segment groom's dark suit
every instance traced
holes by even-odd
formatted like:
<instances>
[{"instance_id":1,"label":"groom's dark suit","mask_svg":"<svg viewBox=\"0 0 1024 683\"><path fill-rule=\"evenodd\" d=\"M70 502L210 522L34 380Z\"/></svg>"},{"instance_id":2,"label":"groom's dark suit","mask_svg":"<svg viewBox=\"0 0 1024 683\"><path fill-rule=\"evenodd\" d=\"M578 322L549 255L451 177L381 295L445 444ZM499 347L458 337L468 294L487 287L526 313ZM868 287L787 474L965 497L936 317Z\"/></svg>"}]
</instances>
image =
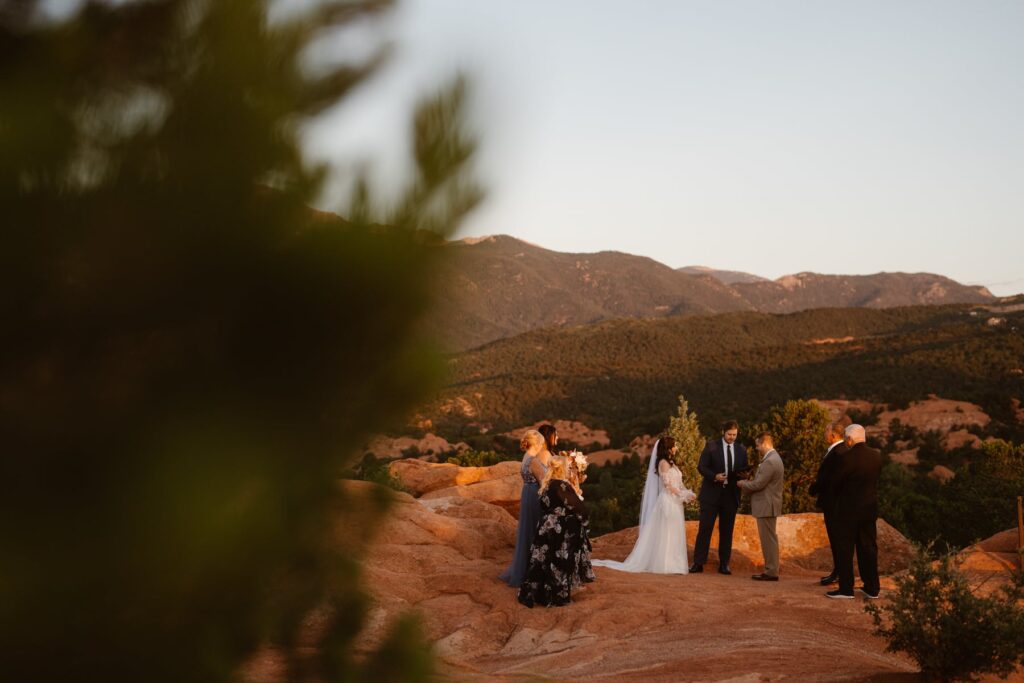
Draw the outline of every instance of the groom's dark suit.
<instances>
[{"instance_id":1,"label":"groom's dark suit","mask_svg":"<svg viewBox=\"0 0 1024 683\"><path fill-rule=\"evenodd\" d=\"M733 530L740 499L740 493L734 471L748 468L746 449L738 442L732 444L732 464L727 467L726 458L727 449L722 438L708 442L698 461L698 470L703 480L698 498L700 505L700 519L694 552L693 565L702 565L707 561L712 533L717 518L719 526L719 568L728 568L731 555ZM715 480L715 475L729 471L729 478L725 485Z\"/></svg>"}]
</instances>

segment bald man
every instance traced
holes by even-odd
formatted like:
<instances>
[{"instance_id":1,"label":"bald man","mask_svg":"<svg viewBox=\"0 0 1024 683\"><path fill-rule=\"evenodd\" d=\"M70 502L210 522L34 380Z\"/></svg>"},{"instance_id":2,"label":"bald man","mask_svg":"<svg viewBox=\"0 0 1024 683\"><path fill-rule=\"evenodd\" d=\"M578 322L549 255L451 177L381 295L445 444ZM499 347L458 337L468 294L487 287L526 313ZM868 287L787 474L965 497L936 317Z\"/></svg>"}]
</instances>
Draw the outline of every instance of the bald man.
<instances>
[{"instance_id":1,"label":"bald man","mask_svg":"<svg viewBox=\"0 0 1024 683\"><path fill-rule=\"evenodd\" d=\"M877 544L876 525L878 513L877 496L878 482L882 465L881 453L865 444L866 434L862 425L852 424L845 429L845 440L849 450L841 454L832 484L836 533L838 544L837 553L839 581L838 589L826 593L827 597L835 599L854 599L853 556L856 551L859 572L863 585L859 590L866 598L875 599L879 597L880 587L877 560Z\"/></svg>"}]
</instances>

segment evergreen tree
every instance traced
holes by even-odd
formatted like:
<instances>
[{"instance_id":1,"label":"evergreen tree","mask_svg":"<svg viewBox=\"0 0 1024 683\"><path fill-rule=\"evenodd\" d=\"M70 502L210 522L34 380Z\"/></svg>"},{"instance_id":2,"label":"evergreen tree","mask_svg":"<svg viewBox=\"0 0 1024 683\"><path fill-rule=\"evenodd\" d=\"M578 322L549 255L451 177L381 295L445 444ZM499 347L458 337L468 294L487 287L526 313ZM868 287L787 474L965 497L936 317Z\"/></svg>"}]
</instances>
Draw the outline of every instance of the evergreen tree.
<instances>
[{"instance_id":1,"label":"evergreen tree","mask_svg":"<svg viewBox=\"0 0 1024 683\"><path fill-rule=\"evenodd\" d=\"M701 482L701 478L697 468L699 457L705 445L705 440L700 432L699 423L696 413L689 411L688 403L684 396L680 394L677 415L670 417L667 433L675 439L677 450L677 460L686 486L695 492L699 492ZM686 509L691 516L699 514L699 504L695 501L686 505Z\"/></svg>"},{"instance_id":2,"label":"evergreen tree","mask_svg":"<svg viewBox=\"0 0 1024 683\"><path fill-rule=\"evenodd\" d=\"M771 407L764 424L755 427L754 431L766 430L773 435L775 447L783 459L785 473L783 509L785 513L812 512L816 510L814 497L809 494L809 486L815 479L819 466L828 446L824 436L824 431L831 421L829 414L822 406L813 401L799 399L787 401L784 405Z\"/></svg>"}]
</instances>

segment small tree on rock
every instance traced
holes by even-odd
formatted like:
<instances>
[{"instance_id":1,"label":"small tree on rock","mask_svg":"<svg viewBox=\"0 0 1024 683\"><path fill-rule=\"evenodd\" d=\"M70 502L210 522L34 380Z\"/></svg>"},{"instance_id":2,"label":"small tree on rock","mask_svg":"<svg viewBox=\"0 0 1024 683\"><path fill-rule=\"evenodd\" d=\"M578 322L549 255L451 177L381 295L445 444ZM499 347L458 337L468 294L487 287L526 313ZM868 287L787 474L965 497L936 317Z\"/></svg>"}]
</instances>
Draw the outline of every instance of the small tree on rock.
<instances>
[{"instance_id":1,"label":"small tree on rock","mask_svg":"<svg viewBox=\"0 0 1024 683\"><path fill-rule=\"evenodd\" d=\"M684 396L680 394L677 416L670 417L667 433L676 440L677 458L682 475L684 484L695 492L699 491L701 479L697 469L698 461L705 444L705 440L700 432L698 419L696 413L689 411L688 403ZM699 509L699 505L695 501L686 505L686 510L696 514Z\"/></svg>"}]
</instances>

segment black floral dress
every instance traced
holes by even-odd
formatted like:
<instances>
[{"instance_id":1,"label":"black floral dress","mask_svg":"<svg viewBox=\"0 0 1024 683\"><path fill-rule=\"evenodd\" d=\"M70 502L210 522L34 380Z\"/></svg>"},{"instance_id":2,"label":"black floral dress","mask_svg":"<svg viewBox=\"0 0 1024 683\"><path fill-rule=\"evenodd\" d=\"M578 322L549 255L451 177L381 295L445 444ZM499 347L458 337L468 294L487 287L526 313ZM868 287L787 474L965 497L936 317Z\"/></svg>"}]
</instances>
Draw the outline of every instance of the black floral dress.
<instances>
[{"instance_id":1,"label":"black floral dress","mask_svg":"<svg viewBox=\"0 0 1024 683\"><path fill-rule=\"evenodd\" d=\"M584 514L581 525L582 548L577 557L577 566L573 578L573 588L579 587L582 583L590 583L595 580L595 576L591 562L591 554L592 548L589 536L589 518Z\"/></svg>"},{"instance_id":2,"label":"black floral dress","mask_svg":"<svg viewBox=\"0 0 1024 683\"><path fill-rule=\"evenodd\" d=\"M520 587L518 601L531 608L535 605L559 606L571 603L571 590L580 583L579 573L584 561L591 578L593 573L589 566L589 558L583 559L587 544L584 529L586 514L583 502L568 483L562 480L554 480L540 497L542 513L530 552L530 561L525 580Z\"/></svg>"}]
</instances>

